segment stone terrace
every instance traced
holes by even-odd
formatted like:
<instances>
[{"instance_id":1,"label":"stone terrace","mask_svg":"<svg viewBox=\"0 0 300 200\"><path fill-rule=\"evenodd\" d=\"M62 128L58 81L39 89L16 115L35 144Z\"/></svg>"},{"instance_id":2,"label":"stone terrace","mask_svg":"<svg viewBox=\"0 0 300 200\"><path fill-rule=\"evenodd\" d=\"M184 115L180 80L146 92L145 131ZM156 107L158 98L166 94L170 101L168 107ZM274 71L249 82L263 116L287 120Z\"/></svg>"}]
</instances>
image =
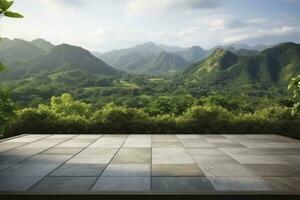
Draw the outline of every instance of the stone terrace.
<instances>
[{"instance_id":1,"label":"stone terrace","mask_svg":"<svg viewBox=\"0 0 300 200\"><path fill-rule=\"evenodd\" d=\"M0 142L0 192L59 193L82 193L93 192L100 193L113 192L178 193L236 192L241 191L255 192L259 191L300 192L300 141L277 135L24 135Z\"/></svg>"}]
</instances>

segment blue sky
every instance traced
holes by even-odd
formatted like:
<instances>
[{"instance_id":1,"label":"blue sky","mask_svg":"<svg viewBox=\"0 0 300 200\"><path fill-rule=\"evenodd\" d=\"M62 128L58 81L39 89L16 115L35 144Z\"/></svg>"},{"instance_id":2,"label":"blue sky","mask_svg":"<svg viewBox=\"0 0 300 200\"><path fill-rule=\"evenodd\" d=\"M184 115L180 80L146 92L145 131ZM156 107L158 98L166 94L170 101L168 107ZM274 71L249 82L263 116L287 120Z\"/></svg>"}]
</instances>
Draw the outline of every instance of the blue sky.
<instances>
[{"instance_id":1,"label":"blue sky","mask_svg":"<svg viewBox=\"0 0 300 200\"><path fill-rule=\"evenodd\" d=\"M174 45L185 47L199 45L205 48L209 48L219 45L225 45L235 43L241 43L252 45L263 43L270 44L289 41L300 43L300 0L16 0L14 9L24 14L25 18L20 20L2 18L0 22L1 36L12 38L23 38L29 40L37 38L44 38L56 44L67 43L85 47L90 50L102 52L120 48L124 48L151 41L159 44Z\"/></svg>"}]
</instances>

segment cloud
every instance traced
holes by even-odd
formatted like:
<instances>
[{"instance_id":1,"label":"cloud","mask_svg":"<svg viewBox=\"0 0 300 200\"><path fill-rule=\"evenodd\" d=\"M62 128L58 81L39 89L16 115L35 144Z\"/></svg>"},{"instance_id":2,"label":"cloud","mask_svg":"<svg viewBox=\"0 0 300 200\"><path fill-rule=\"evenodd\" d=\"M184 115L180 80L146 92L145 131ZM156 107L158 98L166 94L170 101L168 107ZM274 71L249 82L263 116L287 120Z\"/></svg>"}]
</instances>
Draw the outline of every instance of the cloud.
<instances>
[{"instance_id":1,"label":"cloud","mask_svg":"<svg viewBox=\"0 0 300 200\"><path fill-rule=\"evenodd\" d=\"M220 6L220 0L130 0L126 8L127 13L132 14L143 14L160 11L179 10L195 10L212 9L216 8Z\"/></svg>"},{"instance_id":2,"label":"cloud","mask_svg":"<svg viewBox=\"0 0 300 200\"><path fill-rule=\"evenodd\" d=\"M65 8L72 9L80 7L84 5L85 4L85 0L37 0L46 7L49 8L57 9L60 8Z\"/></svg>"}]
</instances>

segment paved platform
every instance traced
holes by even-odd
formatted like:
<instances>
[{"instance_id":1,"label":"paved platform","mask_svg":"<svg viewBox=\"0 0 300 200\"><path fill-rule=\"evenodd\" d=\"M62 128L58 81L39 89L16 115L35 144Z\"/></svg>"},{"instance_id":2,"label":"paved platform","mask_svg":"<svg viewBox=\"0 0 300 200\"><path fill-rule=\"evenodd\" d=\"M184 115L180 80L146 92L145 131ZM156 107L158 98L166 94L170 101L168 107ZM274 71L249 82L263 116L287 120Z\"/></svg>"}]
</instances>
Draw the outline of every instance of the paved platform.
<instances>
[{"instance_id":1,"label":"paved platform","mask_svg":"<svg viewBox=\"0 0 300 200\"><path fill-rule=\"evenodd\" d=\"M275 192L300 192L300 141L277 135L22 135L22 136L6 140L0 141L0 192L58 193L62 192L66 193L121 192L170 193L235 192L245 191L252 192L264 191Z\"/></svg>"}]
</instances>

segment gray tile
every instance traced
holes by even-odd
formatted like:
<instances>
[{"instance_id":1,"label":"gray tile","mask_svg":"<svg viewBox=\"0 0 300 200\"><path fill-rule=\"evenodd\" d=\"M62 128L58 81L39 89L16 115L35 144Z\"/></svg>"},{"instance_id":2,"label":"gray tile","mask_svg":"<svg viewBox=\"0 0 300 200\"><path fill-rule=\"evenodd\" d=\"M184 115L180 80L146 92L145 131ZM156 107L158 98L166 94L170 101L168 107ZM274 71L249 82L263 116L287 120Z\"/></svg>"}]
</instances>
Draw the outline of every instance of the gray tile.
<instances>
[{"instance_id":1,"label":"gray tile","mask_svg":"<svg viewBox=\"0 0 300 200\"><path fill-rule=\"evenodd\" d=\"M79 177L77 176L86 177L95 177L100 176L106 166L106 164L65 164L61 166L60 167L50 174L50 176L66 176L64 177L70 176Z\"/></svg>"},{"instance_id":2,"label":"gray tile","mask_svg":"<svg viewBox=\"0 0 300 200\"><path fill-rule=\"evenodd\" d=\"M186 148L187 152L191 155L195 156L200 155L225 155L225 153L219 149L217 148Z\"/></svg>"},{"instance_id":3,"label":"gray tile","mask_svg":"<svg viewBox=\"0 0 300 200\"><path fill-rule=\"evenodd\" d=\"M185 150L184 148L153 148L152 151L152 163L155 164L193 164L195 163L193 159L191 157Z\"/></svg>"},{"instance_id":4,"label":"gray tile","mask_svg":"<svg viewBox=\"0 0 300 200\"><path fill-rule=\"evenodd\" d=\"M184 147L180 144L182 143L177 142L179 143L171 142L167 142L169 143L163 142L154 142L153 144L152 142L152 147L155 148L181 148Z\"/></svg>"},{"instance_id":5,"label":"gray tile","mask_svg":"<svg viewBox=\"0 0 300 200\"><path fill-rule=\"evenodd\" d=\"M150 176L150 164L109 164L101 176L116 177L145 177Z\"/></svg>"},{"instance_id":6,"label":"gray tile","mask_svg":"<svg viewBox=\"0 0 300 200\"><path fill-rule=\"evenodd\" d=\"M22 164L61 164L65 162L71 158L73 156L71 155L36 155L23 161Z\"/></svg>"},{"instance_id":7,"label":"gray tile","mask_svg":"<svg viewBox=\"0 0 300 200\"><path fill-rule=\"evenodd\" d=\"M276 191L285 192L299 192L300 190L300 177L265 177L264 179L275 188Z\"/></svg>"},{"instance_id":8,"label":"gray tile","mask_svg":"<svg viewBox=\"0 0 300 200\"><path fill-rule=\"evenodd\" d=\"M206 141L202 139L180 139L180 141L184 147L202 147L211 148L216 147L215 145Z\"/></svg>"},{"instance_id":9,"label":"gray tile","mask_svg":"<svg viewBox=\"0 0 300 200\"><path fill-rule=\"evenodd\" d=\"M95 185L93 187L91 191L94 192L146 192L150 191L150 177L100 177L97 181Z\"/></svg>"},{"instance_id":10,"label":"gray tile","mask_svg":"<svg viewBox=\"0 0 300 200\"><path fill-rule=\"evenodd\" d=\"M288 162L286 162L280 158L274 157L276 156L268 155L231 155L232 157L240 163L243 164L285 164Z\"/></svg>"},{"instance_id":11,"label":"gray tile","mask_svg":"<svg viewBox=\"0 0 300 200\"><path fill-rule=\"evenodd\" d=\"M132 163L139 164L149 164L151 161L151 149L149 148L121 148L117 154L112 161L113 164L134 164Z\"/></svg>"},{"instance_id":12,"label":"gray tile","mask_svg":"<svg viewBox=\"0 0 300 200\"><path fill-rule=\"evenodd\" d=\"M56 147L52 148L41 153L43 155L74 155L80 152L83 148L59 148Z\"/></svg>"},{"instance_id":13,"label":"gray tile","mask_svg":"<svg viewBox=\"0 0 300 200\"><path fill-rule=\"evenodd\" d=\"M42 180L42 181L35 185L34 186L31 190L33 192L47 192L45 193L52 192L72 192L76 193L81 192L88 192L96 180L98 178L94 177L47 177Z\"/></svg>"},{"instance_id":14,"label":"gray tile","mask_svg":"<svg viewBox=\"0 0 300 200\"><path fill-rule=\"evenodd\" d=\"M3 152L8 151L15 148L19 147L26 144L25 142L3 142L1 143L0 144L0 153Z\"/></svg>"},{"instance_id":15,"label":"gray tile","mask_svg":"<svg viewBox=\"0 0 300 200\"><path fill-rule=\"evenodd\" d=\"M204 164L237 164L238 162L234 159L228 155L192 155L193 158L199 165Z\"/></svg>"},{"instance_id":16,"label":"gray tile","mask_svg":"<svg viewBox=\"0 0 300 200\"><path fill-rule=\"evenodd\" d=\"M260 151L261 150L247 148L241 147L243 148L232 148L228 147L230 148L220 148L220 150L230 155L258 155L265 155L265 153Z\"/></svg>"},{"instance_id":17,"label":"gray tile","mask_svg":"<svg viewBox=\"0 0 300 200\"><path fill-rule=\"evenodd\" d=\"M176 138L153 138L152 141L154 143L179 143L179 140Z\"/></svg>"},{"instance_id":18,"label":"gray tile","mask_svg":"<svg viewBox=\"0 0 300 200\"><path fill-rule=\"evenodd\" d=\"M245 146L239 143L223 143L219 142L221 143L211 143L214 145L219 148L241 148L245 147Z\"/></svg>"},{"instance_id":19,"label":"gray tile","mask_svg":"<svg viewBox=\"0 0 300 200\"><path fill-rule=\"evenodd\" d=\"M274 188L264 180L262 178L256 177L208 177L211 182L218 192L219 191L233 191L238 192L245 191L249 191L253 192L258 191L270 191L274 190Z\"/></svg>"},{"instance_id":20,"label":"gray tile","mask_svg":"<svg viewBox=\"0 0 300 200\"><path fill-rule=\"evenodd\" d=\"M197 164L161 164L159 165L155 164L153 165L152 166L152 176L165 177L172 177L176 176L180 177L199 176L204 176Z\"/></svg>"},{"instance_id":21,"label":"gray tile","mask_svg":"<svg viewBox=\"0 0 300 200\"><path fill-rule=\"evenodd\" d=\"M167 192L165 193L172 192L182 192L186 193L193 192L210 192L215 190L207 178L203 177L153 177L151 187L152 185L152 191L155 192Z\"/></svg>"},{"instance_id":22,"label":"gray tile","mask_svg":"<svg viewBox=\"0 0 300 200\"><path fill-rule=\"evenodd\" d=\"M259 176L265 177L283 177L281 176L287 177L300 176L300 172L287 165L279 164L249 164L245 166L254 173Z\"/></svg>"},{"instance_id":23,"label":"gray tile","mask_svg":"<svg viewBox=\"0 0 300 200\"><path fill-rule=\"evenodd\" d=\"M199 164L199 166L203 173L208 177L208 176L227 177L253 177L256 175L242 165L238 164L227 164L219 163L213 164L215 163L210 163L208 164Z\"/></svg>"},{"instance_id":24,"label":"gray tile","mask_svg":"<svg viewBox=\"0 0 300 200\"><path fill-rule=\"evenodd\" d=\"M2 176L44 176L48 175L50 173L58 167L59 167L59 164L16 164L4 170L0 173L0 180Z\"/></svg>"},{"instance_id":25,"label":"gray tile","mask_svg":"<svg viewBox=\"0 0 300 200\"><path fill-rule=\"evenodd\" d=\"M26 191L43 178L44 177L32 177L26 176L28 177L20 176L1 176L0 179L0 191L3 192L22 192Z\"/></svg>"}]
</instances>

